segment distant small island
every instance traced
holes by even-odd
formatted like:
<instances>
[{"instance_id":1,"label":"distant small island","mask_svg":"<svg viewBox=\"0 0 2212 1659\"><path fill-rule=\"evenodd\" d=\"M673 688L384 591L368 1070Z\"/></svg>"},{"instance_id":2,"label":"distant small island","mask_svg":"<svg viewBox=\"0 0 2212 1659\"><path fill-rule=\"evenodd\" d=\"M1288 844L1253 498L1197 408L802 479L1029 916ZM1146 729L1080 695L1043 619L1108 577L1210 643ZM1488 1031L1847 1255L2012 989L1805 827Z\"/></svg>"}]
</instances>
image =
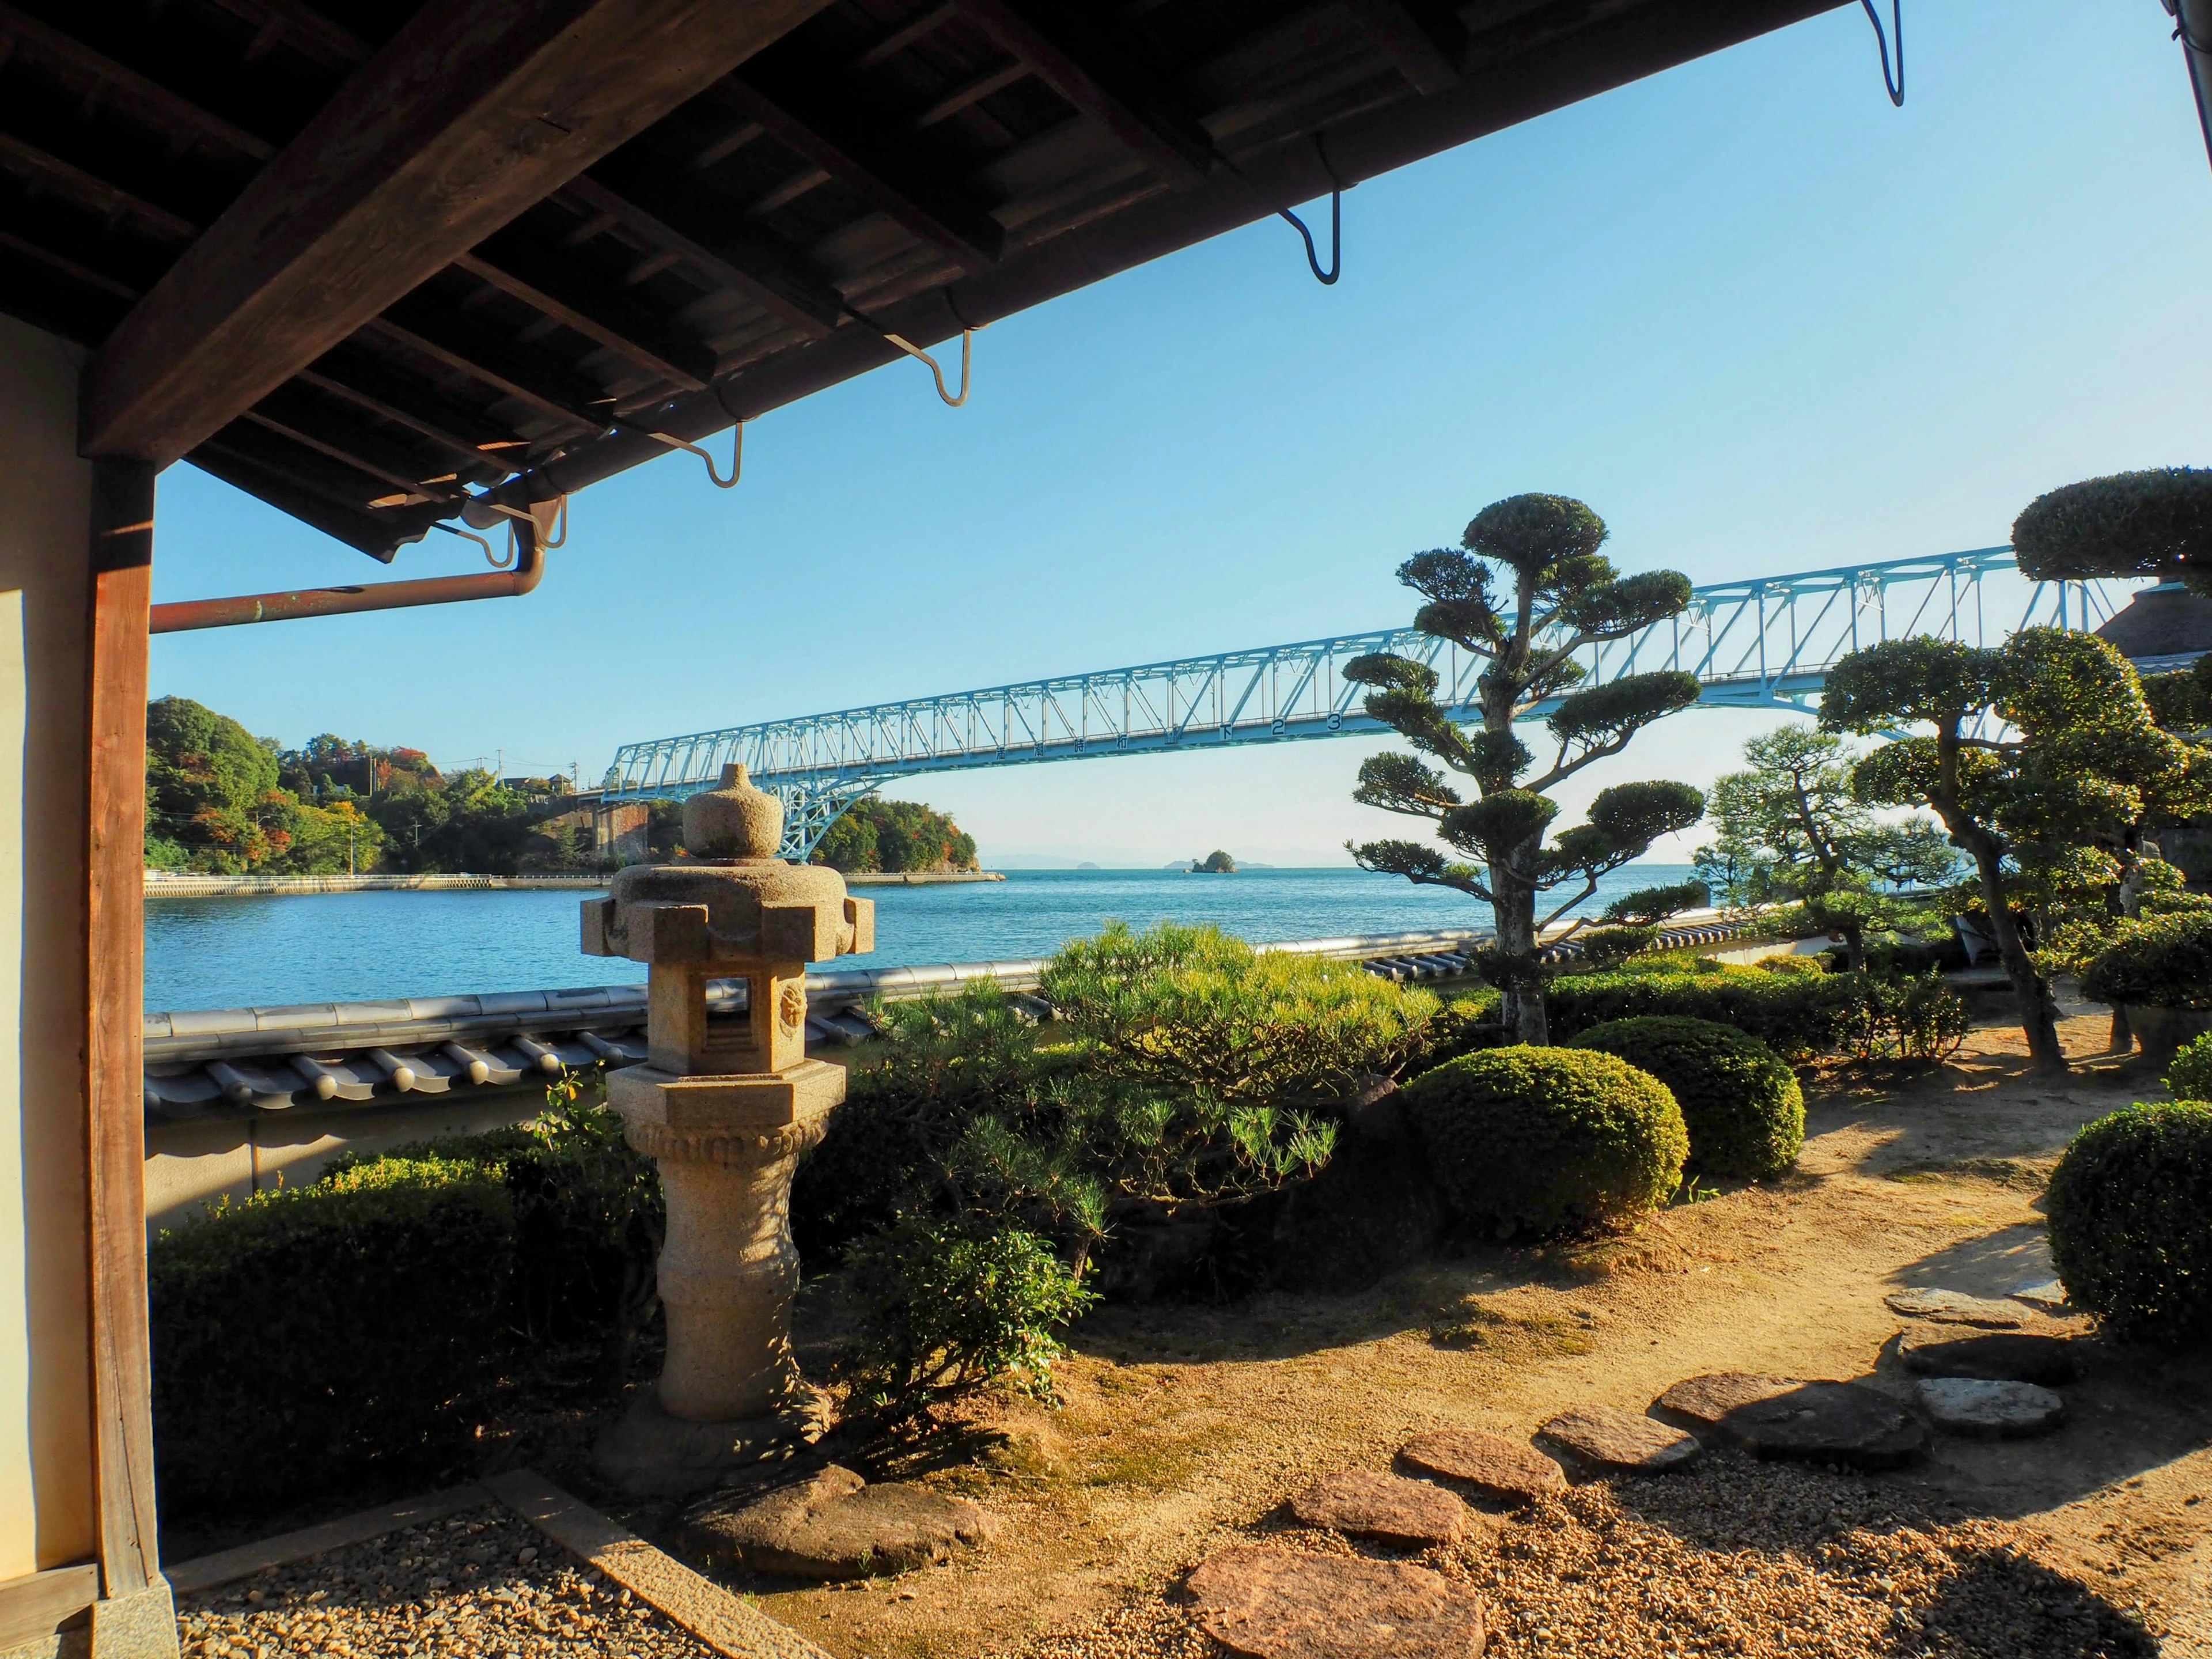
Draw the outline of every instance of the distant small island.
<instances>
[{"instance_id":1,"label":"distant small island","mask_svg":"<svg viewBox=\"0 0 2212 1659\"><path fill-rule=\"evenodd\" d=\"M1235 873L1237 870L1237 862L1231 855L1221 849L1216 849L1202 860L1194 860L1189 868L1191 873Z\"/></svg>"}]
</instances>

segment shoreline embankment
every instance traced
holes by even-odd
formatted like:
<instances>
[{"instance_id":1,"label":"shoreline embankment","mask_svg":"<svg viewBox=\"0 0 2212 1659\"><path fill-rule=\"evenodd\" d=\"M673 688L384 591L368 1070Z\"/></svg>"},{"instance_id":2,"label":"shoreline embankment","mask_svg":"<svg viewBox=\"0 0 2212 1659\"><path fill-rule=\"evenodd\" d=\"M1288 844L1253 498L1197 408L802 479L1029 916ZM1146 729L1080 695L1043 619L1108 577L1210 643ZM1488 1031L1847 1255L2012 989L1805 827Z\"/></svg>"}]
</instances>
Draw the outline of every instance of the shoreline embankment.
<instances>
[{"instance_id":1,"label":"shoreline embankment","mask_svg":"<svg viewBox=\"0 0 2212 1659\"><path fill-rule=\"evenodd\" d=\"M438 891L480 890L598 890L605 889L609 878L598 875L501 876L467 874L370 874L347 876L266 877L177 874L146 872L143 891L147 898L292 896L411 890ZM847 875L848 886L917 885L1003 881L1004 874L995 872L861 872Z\"/></svg>"}]
</instances>

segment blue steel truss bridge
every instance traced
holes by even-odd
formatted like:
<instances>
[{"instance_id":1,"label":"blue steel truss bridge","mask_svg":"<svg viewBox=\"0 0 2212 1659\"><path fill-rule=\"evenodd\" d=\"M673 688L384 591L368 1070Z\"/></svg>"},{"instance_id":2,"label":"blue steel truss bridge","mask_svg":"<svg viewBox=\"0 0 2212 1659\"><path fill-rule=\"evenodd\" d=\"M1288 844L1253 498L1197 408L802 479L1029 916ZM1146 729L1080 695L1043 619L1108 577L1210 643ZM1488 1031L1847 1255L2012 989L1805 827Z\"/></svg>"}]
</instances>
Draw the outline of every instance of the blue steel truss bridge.
<instances>
[{"instance_id":1,"label":"blue steel truss bridge","mask_svg":"<svg viewBox=\"0 0 2212 1659\"><path fill-rule=\"evenodd\" d=\"M777 792L786 806L784 857L803 859L850 805L896 779L922 773L1382 733L1386 729L1361 711L1366 689L1343 681L1342 667L1360 654L1387 651L1425 663L1439 674L1439 694L1468 712L1483 659L1408 629L1393 629L1091 672L623 744L605 777L602 803L679 799L714 785L726 763L743 763L757 786ZM1702 586L1681 615L1581 653L1589 685L1655 669L1687 670L1701 681L1705 707L1810 708L1829 665L1850 651L1881 640L1926 634L1983 645L2030 624L2096 627L2126 598L2118 583L2026 583L2006 546Z\"/></svg>"}]
</instances>

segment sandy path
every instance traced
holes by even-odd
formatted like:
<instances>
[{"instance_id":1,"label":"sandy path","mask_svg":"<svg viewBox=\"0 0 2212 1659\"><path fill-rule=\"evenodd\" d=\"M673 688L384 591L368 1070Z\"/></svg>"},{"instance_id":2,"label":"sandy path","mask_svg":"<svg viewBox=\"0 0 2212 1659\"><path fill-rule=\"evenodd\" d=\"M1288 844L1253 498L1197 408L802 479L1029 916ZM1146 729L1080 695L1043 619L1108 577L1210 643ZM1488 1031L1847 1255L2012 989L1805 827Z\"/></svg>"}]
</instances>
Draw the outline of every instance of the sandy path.
<instances>
[{"instance_id":1,"label":"sandy path","mask_svg":"<svg viewBox=\"0 0 2212 1659\"><path fill-rule=\"evenodd\" d=\"M1998 1295L2051 1277L2033 1199L2049 1167L2079 1125L2158 1086L2108 1062L2088 1061L2062 1087L2026 1079L2016 1033L1984 1030L1944 1073L1888 1090L1832 1086L1817 1092L1802 1171L1778 1188L1749 1188L1671 1210L1616 1252L1612 1271L1579 1277L1565 1263L1494 1250L1411 1271L1357 1298L1265 1297L1237 1306L1112 1309L1084 1326L1061 1412L1007 1407L981 1417L913 1459L907 1471L984 1499L1005 1521L1002 1544L976 1559L860 1589L792 1591L767 1580L755 1587L769 1609L841 1654L995 1655L1162 1588L1232 1531L1252 1526L1303 1482L1349 1462L1380 1468L1410 1432L1461 1425L1523 1435L1565 1406L1597 1401L1638 1409L1679 1377L1724 1368L1905 1384L1882 1351L1899 1326L1882 1295L1918 1283ZM1870 1481L1899 1501L1991 1521L2087 1580L2115 1609L2140 1609L2171 1656L2212 1656L2212 1407L2201 1368L2102 1352L2070 1395L2075 1419L2052 1439L1996 1445L1942 1440L1927 1464ZM2095 1056L2106 1045L2101 1016L2066 1021L2069 1052ZM1472 1342L1439 1343L1432 1328L1469 1328Z\"/></svg>"}]
</instances>

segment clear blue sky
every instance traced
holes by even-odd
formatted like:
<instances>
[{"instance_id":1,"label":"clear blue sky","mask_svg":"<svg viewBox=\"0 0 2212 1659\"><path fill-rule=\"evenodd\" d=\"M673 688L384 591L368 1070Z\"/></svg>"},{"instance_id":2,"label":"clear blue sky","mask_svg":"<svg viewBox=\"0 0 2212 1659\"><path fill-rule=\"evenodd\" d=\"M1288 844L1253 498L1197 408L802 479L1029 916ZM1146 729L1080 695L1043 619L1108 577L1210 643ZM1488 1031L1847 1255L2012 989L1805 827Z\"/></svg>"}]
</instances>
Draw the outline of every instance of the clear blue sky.
<instances>
[{"instance_id":1,"label":"clear blue sky","mask_svg":"<svg viewBox=\"0 0 2212 1659\"><path fill-rule=\"evenodd\" d=\"M531 599L172 636L154 644L154 690L194 696L289 744L322 731L422 747L447 764L503 749L512 770L602 769L620 741L1023 678L1402 623L1411 607L1391 573L1406 553L1447 542L1489 500L1533 489L1579 495L1607 517L1624 568L1678 567L1699 581L2003 542L2016 511L2043 489L2106 471L2210 459L2212 179L2169 22L2154 0L1919 0L1908 6L1910 99L1901 112L1885 99L1864 15L1843 9L1365 184L1346 197L1344 279L1322 289L1281 222L1254 226L998 325L979 337L971 403L942 408L919 365L896 364L753 423L741 487L716 492L688 456L660 461L576 497L571 539ZM1342 840L1401 831L1346 799L1362 746L1349 741L916 779L901 791L954 811L991 860L1152 865L1218 845L1269 863L1343 862ZM466 568L447 537L383 568L181 465L161 482L157 599ZM1765 719L1692 712L1644 736L1589 786L1642 775L1710 780Z\"/></svg>"}]
</instances>

